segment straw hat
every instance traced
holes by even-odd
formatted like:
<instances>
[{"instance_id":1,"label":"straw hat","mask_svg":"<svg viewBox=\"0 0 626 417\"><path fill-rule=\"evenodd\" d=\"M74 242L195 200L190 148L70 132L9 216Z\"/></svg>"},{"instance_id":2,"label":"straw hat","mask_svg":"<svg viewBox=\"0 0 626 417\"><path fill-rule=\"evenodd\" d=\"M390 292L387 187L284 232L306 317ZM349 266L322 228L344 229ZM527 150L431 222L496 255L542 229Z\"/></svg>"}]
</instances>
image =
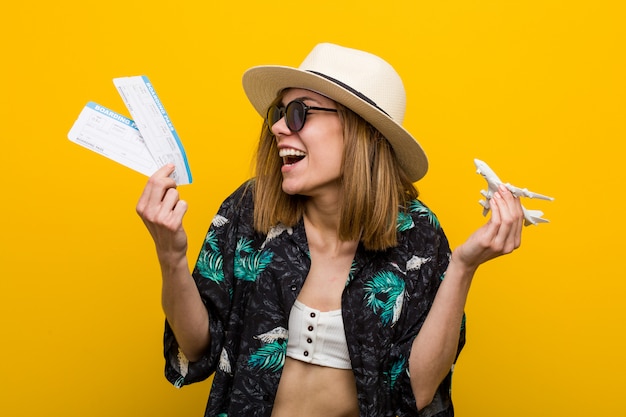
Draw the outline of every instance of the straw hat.
<instances>
[{"instance_id":1,"label":"straw hat","mask_svg":"<svg viewBox=\"0 0 626 417\"><path fill-rule=\"evenodd\" d=\"M243 74L243 87L251 103L258 113L264 118L270 104L284 88L300 88L314 91L332 99L351 109L376 128L385 136L392 146L400 165L410 179L414 182L420 179L426 174L428 167L427 157L418 142L402 126L405 112L406 96L403 84L398 74L387 62L372 54L365 52L328 43L317 44L298 68L273 65L252 67Z\"/></svg>"}]
</instances>

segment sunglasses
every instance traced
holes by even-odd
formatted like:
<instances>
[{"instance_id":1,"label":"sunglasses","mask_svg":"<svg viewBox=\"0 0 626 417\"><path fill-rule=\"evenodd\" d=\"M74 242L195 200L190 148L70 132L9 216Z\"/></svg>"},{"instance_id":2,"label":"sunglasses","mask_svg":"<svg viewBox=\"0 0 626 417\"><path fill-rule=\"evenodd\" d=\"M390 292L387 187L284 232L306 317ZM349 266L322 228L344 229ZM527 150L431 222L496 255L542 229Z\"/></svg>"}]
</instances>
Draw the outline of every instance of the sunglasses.
<instances>
[{"instance_id":1,"label":"sunglasses","mask_svg":"<svg viewBox=\"0 0 626 417\"><path fill-rule=\"evenodd\" d=\"M284 106L273 105L269 107L266 117L266 123L270 128L282 118L285 117L285 121L287 126L291 132L296 132L301 130L304 126L308 111L313 110L332 112L337 112L337 109L308 106L301 100L297 99Z\"/></svg>"}]
</instances>

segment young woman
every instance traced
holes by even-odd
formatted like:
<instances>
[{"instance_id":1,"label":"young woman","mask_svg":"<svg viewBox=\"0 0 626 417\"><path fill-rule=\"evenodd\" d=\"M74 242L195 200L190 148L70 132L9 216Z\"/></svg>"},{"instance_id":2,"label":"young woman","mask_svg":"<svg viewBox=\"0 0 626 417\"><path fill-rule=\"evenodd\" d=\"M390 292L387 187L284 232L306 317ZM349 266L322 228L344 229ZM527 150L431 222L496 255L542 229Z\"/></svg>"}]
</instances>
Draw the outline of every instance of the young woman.
<instances>
[{"instance_id":1,"label":"young woman","mask_svg":"<svg viewBox=\"0 0 626 417\"><path fill-rule=\"evenodd\" d=\"M465 341L463 309L477 266L520 246L523 215L519 202L505 187L491 199L491 219L452 253L436 216L418 200L414 183L427 173L427 159L419 144L402 126L406 98L400 77L387 62L368 53L331 44L319 44L298 68L267 66L253 68L244 73L243 85L250 102L265 119L257 153L256 175L225 200L210 227L192 274L188 268L187 239L181 222L187 208L170 176L174 167L164 166L150 178L136 208L154 239L162 271L162 304L167 317L165 336L166 377L178 387L214 376L205 416L453 416L450 392L451 370Z\"/></svg>"}]
</instances>

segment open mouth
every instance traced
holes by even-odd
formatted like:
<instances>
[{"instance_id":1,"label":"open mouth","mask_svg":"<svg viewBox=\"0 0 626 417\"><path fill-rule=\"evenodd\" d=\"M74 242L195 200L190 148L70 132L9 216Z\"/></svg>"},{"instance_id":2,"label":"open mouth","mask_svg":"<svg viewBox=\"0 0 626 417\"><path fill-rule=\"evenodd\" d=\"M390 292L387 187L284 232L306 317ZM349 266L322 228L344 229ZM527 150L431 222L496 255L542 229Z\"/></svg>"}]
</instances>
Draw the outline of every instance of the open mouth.
<instances>
[{"instance_id":1,"label":"open mouth","mask_svg":"<svg viewBox=\"0 0 626 417\"><path fill-rule=\"evenodd\" d=\"M306 157L306 153L298 150L289 148L289 149L286 148L279 151L279 155L283 160L283 165L292 165L300 161Z\"/></svg>"}]
</instances>

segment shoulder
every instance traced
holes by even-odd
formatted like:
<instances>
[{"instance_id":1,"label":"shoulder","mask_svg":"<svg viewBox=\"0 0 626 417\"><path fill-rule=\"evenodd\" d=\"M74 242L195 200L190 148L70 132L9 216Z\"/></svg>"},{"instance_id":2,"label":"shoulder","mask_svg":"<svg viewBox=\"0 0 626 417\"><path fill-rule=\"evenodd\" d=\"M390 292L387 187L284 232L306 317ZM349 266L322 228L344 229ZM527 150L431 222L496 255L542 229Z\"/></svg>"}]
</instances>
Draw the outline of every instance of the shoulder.
<instances>
[{"instance_id":1,"label":"shoulder","mask_svg":"<svg viewBox=\"0 0 626 417\"><path fill-rule=\"evenodd\" d=\"M224 199L212 220L210 230L219 236L227 236L230 238L234 238L241 234L254 234L253 220L254 212L254 180L248 180L242 184L225 199Z\"/></svg>"},{"instance_id":2,"label":"shoulder","mask_svg":"<svg viewBox=\"0 0 626 417\"><path fill-rule=\"evenodd\" d=\"M406 206L401 208L399 212L396 225L398 233L398 250L408 254L421 253L425 256L433 256L435 254L449 251L449 243L439 220L433 211L421 201L416 199L412 201Z\"/></svg>"},{"instance_id":3,"label":"shoulder","mask_svg":"<svg viewBox=\"0 0 626 417\"><path fill-rule=\"evenodd\" d=\"M223 201L220 206L215 218L214 221L219 221L225 219L231 221L247 219L252 219L254 208L254 180L250 179L242 184L225 199Z\"/></svg>"},{"instance_id":4,"label":"shoulder","mask_svg":"<svg viewBox=\"0 0 626 417\"><path fill-rule=\"evenodd\" d=\"M236 210L243 210L248 209L252 210L254 206L254 186L255 182L253 178L244 182L223 201L221 208L228 208Z\"/></svg>"},{"instance_id":5,"label":"shoulder","mask_svg":"<svg viewBox=\"0 0 626 417\"><path fill-rule=\"evenodd\" d=\"M401 207L398 214L397 223L397 229L400 234L407 232L417 232L438 233L442 231L442 228L438 218L432 210L421 201L417 199L410 202L406 207Z\"/></svg>"}]
</instances>

